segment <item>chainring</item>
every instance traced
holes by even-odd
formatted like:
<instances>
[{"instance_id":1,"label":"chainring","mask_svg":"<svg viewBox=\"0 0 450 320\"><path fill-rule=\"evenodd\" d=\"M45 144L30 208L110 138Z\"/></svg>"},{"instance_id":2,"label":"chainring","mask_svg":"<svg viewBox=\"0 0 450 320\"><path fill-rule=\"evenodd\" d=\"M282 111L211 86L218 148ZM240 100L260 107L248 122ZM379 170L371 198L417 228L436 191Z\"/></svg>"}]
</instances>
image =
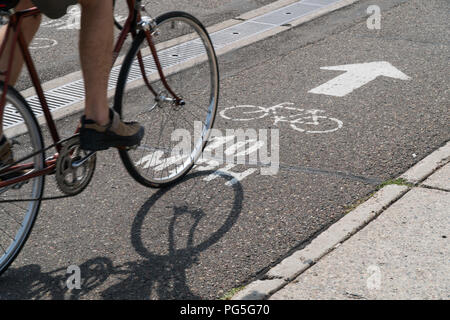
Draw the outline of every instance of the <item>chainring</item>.
<instances>
[{"instance_id":1,"label":"chainring","mask_svg":"<svg viewBox=\"0 0 450 320\"><path fill-rule=\"evenodd\" d=\"M79 136L76 136L71 138L65 142L59 154L56 164L56 169L55 176L58 188L66 195L73 196L82 192L89 184L93 176L96 165L96 153L90 157L79 167L75 168L73 164L89 155L88 153L80 148L80 143Z\"/></svg>"}]
</instances>

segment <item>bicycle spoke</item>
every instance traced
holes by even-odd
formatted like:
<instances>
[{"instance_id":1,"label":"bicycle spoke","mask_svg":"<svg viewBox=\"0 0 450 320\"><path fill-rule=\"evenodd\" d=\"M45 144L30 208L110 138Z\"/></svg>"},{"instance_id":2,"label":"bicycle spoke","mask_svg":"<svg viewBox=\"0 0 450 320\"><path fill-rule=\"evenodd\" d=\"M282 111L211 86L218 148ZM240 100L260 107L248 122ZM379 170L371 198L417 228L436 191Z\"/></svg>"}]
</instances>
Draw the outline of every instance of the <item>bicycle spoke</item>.
<instances>
[{"instance_id":1,"label":"bicycle spoke","mask_svg":"<svg viewBox=\"0 0 450 320\"><path fill-rule=\"evenodd\" d=\"M2 209L3 212L10 217L18 224L20 225L21 223L21 221L18 221L16 217L12 216L9 212ZM22 208L18 207L22 210L24 209ZM15 205L14 203L11 204Z\"/></svg>"},{"instance_id":2,"label":"bicycle spoke","mask_svg":"<svg viewBox=\"0 0 450 320\"><path fill-rule=\"evenodd\" d=\"M16 238L10 235L6 232L0 227L0 231L3 231L3 234L5 234L13 240Z\"/></svg>"},{"instance_id":3,"label":"bicycle spoke","mask_svg":"<svg viewBox=\"0 0 450 320\"><path fill-rule=\"evenodd\" d=\"M157 49L157 56L162 68L157 73L154 59L144 56L140 59L139 52L150 52L145 34L138 35L123 65L124 70L130 70L141 62L146 70L154 70L146 78L151 82L151 86L157 94L158 106L149 111L148 101L156 99L143 80L143 86L126 91L128 80L121 77L115 99L120 100L122 117L126 120L136 120L135 115L139 115L138 121L146 127L146 144L151 140L151 148L147 147L120 153L126 168L135 179L146 186L160 186L174 182L188 172L193 166L195 160L199 157L206 142L203 131L211 129L216 112L218 100L218 70L214 49L205 30L196 19L187 14L178 12L162 15L156 19L159 35L152 38ZM170 100L164 97L175 98L177 96L185 101L184 105L176 105ZM189 137L175 137L179 129L181 134L191 135ZM200 137L196 131L200 122L202 131ZM168 39L171 44L167 46ZM189 34L189 38L183 37Z\"/></svg>"}]
</instances>

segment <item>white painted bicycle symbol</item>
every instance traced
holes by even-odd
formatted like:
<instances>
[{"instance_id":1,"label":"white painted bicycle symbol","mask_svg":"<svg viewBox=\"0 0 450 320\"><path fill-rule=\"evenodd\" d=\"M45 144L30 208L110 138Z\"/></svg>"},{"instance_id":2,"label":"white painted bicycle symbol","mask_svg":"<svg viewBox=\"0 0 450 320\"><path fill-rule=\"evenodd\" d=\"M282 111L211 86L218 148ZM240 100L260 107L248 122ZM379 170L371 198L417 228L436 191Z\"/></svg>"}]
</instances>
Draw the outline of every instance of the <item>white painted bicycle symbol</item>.
<instances>
[{"instance_id":1,"label":"white painted bicycle symbol","mask_svg":"<svg viewBox=\"0 0 450 320\"><path fill-rule=\"evenodd\" d=\"M285 102L271 107L267 107L248 105L239 105L227 108L221 111L220 114L223 118L234 121L249 121L262 119L272 115L274 125L285 122L289 123L291 128L297 131L310 134L331 133L343 128L343 123L341 120L323 115L325 111L317 109L302 109L291 106L295 104L293 103Z\"/></svg>"}]
</instances>

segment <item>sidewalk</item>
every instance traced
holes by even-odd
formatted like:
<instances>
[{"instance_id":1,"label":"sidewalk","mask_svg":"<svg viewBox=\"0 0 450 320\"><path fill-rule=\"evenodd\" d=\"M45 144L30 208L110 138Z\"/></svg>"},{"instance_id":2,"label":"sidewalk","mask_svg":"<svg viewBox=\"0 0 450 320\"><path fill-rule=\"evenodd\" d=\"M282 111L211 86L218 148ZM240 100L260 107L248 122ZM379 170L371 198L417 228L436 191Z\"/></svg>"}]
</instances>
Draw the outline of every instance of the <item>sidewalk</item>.
<instances>
[{"instance_id":1,"label":"sidewalk","mask_svg":"<svg viewBox=\"0 0 450 320\"><path fill-rule=\"evenodd\" d=\"M292 255L270 270L262 280L255 281L234 296L233 300L260 299L287 300L324 299L450 299L450 270L448 237L450 233L450 142L414 166L393 183L385 186L372 197L317 237L308 246Z\"/></svg>"}]
</instances>

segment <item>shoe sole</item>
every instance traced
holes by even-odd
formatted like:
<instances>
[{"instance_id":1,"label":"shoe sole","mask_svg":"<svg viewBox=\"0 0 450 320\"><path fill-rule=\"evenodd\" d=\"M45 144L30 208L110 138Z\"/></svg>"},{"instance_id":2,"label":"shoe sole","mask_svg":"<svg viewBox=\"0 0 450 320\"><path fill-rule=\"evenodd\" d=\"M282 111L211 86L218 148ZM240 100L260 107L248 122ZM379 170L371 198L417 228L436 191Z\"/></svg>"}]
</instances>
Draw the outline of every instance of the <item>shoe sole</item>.
<instances>
[{"instance_id":1,"label":"shoe sole","mask_svg":"<svg viewBox=\"0 0 450 320\"><path fill-rule=\"evenodd\" d=\"M142 128L133 136L126 137L107 135L108 134L98 132L94 130L84 130L80 132L80 145L81 149L89 151L101 151L106 150L113 147L117 148L124 147L131 147L139 144L142 139L144 135L144 129Z\"/></svg>"}]
</instances>

